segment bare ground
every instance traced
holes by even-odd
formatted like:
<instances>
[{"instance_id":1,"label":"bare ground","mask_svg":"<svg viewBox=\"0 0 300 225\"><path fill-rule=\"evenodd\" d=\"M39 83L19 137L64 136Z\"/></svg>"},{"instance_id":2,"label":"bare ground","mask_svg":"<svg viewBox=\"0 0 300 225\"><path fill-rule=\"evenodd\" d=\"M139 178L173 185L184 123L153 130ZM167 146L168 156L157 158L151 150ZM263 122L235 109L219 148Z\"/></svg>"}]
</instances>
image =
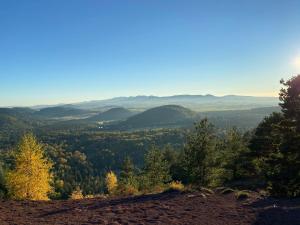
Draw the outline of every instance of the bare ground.
<instances>
[{"instance_id":1,"label":"bare ground","mask_svg":"<svg viewBox=\"0 0 300 225\"><path fill-rule=\"evenodd\" d=\"M174 225L178 224L199 225L248 225L252 224L257 225L300 225L300 199L288 200L264 199L256 196L244 201L238 201L233 193L225 195L219 194L204 194L200 192L186 193L173 192L171 193L166 193L115 199L102 199L98 198L92 199L57 201L40 202L24 201L4 201L0 202L0 225L15 224L15 225L30 224L38 225L49 224L53 225L60 224L165 224Z\"/></svg>"}]
</instances>

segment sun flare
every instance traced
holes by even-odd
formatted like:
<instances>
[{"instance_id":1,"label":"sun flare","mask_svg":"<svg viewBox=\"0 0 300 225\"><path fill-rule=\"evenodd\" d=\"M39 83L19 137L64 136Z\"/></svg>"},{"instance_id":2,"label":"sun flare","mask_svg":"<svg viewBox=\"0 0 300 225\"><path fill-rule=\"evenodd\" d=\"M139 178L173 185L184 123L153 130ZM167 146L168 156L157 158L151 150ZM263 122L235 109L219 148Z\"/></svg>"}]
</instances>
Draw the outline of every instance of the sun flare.
<instances>
[{"instance_id":1,"label":"sun flare","mask_svg":"<svg viewBox=\"0 0 300 225\"><path fill-rule=\"evenodd\" d=\"M300 67L300 56L298 56L294 58L292 62L293 65L297 67Z\"/></svg>"}]
</instances>

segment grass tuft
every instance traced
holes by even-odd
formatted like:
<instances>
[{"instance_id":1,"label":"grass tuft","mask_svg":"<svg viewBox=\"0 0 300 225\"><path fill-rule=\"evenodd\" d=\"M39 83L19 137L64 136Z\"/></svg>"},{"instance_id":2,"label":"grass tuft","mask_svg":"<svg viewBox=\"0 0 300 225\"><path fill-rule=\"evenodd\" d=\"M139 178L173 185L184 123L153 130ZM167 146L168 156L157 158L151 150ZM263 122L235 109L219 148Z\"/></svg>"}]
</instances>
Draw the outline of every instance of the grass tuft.
<instances>
[{"instance_id":1,"label":"grass tuft","mask_svg":"<svg viewBox=\"0 0 300 225\"><path fill-rule=\"evenodd\" d=\"M220 194L229 194L235 192L235 190L230 188L226 188L220 192L222 193Z\"/></svg>"},{"instance_id":2,"label":"grass tuft","mask_svg":"<svg viewBox=\"0 0 300 225\"><path fill-rule=\"evenodd\" d=\"M250 197L250 193L246 191L238 191L236 194L236 198L239 200L244 200Z\"/></svg>"}]
</instances>

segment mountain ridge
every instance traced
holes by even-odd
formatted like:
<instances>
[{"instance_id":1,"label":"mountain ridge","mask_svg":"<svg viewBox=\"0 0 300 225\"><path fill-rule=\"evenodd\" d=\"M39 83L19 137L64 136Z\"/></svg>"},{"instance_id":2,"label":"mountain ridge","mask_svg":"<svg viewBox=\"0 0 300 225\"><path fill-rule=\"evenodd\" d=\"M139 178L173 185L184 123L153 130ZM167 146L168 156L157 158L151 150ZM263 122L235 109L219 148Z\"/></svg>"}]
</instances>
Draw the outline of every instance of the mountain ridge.
<instances>
[{"instance_id":1,"label":"mountain ridge","mask_svg":"<svg viewBox=\"0 0 300 225\"><path fill-rule=\"evenodd\" d=\"M278 98L272 97L239 96L235 95L218 96L210 95L175 95L173 96L165 96L161 97L155 96L150 96L120 97L104 100L96 100L87 102L77 103L72 104L74 107L82 109L103 110L101 109L106 108L121 107L133 110L144 110L149 109L155 107L166 105L180 105L184 107L189 108L195 111L203 111L241 109L249 109L253 108L274 106L278 105Z\"/></svg>"},{"instance_id":2,"label":"mountain ridge","mask_svg":"<svg viewBox=\"0 0 300 225\"><path fill-rule=\"evenodd\" d=\"M181 105L188 108L192 108L194 110L209 111L214 108L223 110L230 109L248 109L257 107L274 106L278 104L278 97L256 96L230 95L218 96L209 94L201 95L182 94L180 95L162 96L148 95L126 96L116 97L107 99L78 102L68 104L44 105L32 106L29 108L38 109L47 108L51 107L60 106L65 106L67 105L74 108L100 110L121 107L125 108L138 109L148 109L154 107L171 104ZM208 103L213 103L218 105L212 105L203 107L203 105Z\"/></svg>"}]
</instances>

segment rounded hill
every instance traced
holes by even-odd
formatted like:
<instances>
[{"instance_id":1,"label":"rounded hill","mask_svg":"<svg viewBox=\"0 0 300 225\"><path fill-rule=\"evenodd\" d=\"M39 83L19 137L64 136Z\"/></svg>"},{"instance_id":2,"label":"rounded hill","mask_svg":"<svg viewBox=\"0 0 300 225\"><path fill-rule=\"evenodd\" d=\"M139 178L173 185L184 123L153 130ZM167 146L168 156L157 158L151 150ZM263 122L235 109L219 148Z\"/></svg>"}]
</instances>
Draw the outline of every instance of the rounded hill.
<instances>
[{"instance_id":1,"label":"rounded hill","mask_svg":"<svg viewBox=\"0 0 300 225\"><path fill-rule=\"evenodd\" d=\"M191 110L178 105L165 105L158 107L152 108L141 113L133 116L127 119L124 124L125 126L134 128L147 127L156 127L170 125L179 125L186 124L192 122L195 118L196 113L192 111Z\"/></svg>"}]
</instances>

